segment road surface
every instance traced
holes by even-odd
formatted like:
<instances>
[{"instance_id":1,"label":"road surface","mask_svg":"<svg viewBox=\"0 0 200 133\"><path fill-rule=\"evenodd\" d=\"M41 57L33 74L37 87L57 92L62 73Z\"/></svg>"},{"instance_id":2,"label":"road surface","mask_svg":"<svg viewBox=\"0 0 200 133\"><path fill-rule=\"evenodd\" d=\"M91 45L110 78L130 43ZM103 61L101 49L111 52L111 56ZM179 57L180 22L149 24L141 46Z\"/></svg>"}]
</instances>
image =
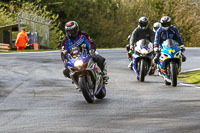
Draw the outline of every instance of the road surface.
<instances>
[{"instance_id":1,"label":"road surface","mask_svg":"<svg viewBox=\"0 0 200 133\"><path fill-rule=\"evenodd\" d=\"M28 53L0 54L0 133L189 133L195 133L200 132L200 88L196 87L190 87L182 83L184 81L178 81L177 87L165 86L163 79L156 74L153 76L147 76L144 83L141 83L136 80L136 74L127 68L128 60L124 49L111 49L107 50L98 50L100 54L106 57L108 66L108 75L111 77L107 86L107 96L102 100L97 100L92 104L88 104L83 97L81 92L78 92L70 80L65 78L62 73L63 68L63 64L61 60L59 51L48 52ZM182 71L198 68L200 68L199 57L200 49L186 49L187 62L183 64Z\"/></svg>"}]
</instances>

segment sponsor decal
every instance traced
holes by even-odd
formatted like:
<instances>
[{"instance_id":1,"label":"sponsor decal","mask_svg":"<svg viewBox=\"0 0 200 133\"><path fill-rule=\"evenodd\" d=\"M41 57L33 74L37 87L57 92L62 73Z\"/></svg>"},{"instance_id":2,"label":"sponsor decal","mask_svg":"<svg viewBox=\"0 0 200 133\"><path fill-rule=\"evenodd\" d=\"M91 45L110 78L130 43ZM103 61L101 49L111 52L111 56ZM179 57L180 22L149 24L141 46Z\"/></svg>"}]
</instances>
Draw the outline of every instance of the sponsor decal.
<instances>
[{"instance_id":1,"label":"sponsor decal","mask_svg":"<svg viewBox=\"0 0 200 133\"><path fill-rule=\"evenodd\" d=\"M81 38L75 42L77 46L78 46L84 42L84 39L82 35Z\"/></svg>"},{"instance_id":2,"label":"sponsor decal","mask_svg":"<svg viewBox=\"0 0 200 133\"><path fill-rule=\"evenodd\" d=\"M174 34L169 34L169 38L172 39L173 39Z\"/></svg>"},{"instance_id":3,"label":"sponsor decal","mask_svg":"<svg viewBox=\"0 0 200 133\"><path fill-rule=\"evenodd\" d=\"M162 35L162 39L165 40L166 39L166 35Z\"/></svg>"},{"instance_id":4,"label":"sponsor decal","mask_svg":"<svg viewBox=\"0 0 200 133\"><path fill-rule=\"evenodd\" d=\"M70 22L66 25L68 26L72 26L72 22Z\"/></svg>"},{"instance_id":5,"label":"sponsor decal","mask_svg":"<svg viewBox=\"0 0 200 133\"><path fill-rule=\"evenodd\" d=\"M172 53L170 52L175 53L175 49L173 50L169 50L169 53Z\"/></svg>"}]
</instances>

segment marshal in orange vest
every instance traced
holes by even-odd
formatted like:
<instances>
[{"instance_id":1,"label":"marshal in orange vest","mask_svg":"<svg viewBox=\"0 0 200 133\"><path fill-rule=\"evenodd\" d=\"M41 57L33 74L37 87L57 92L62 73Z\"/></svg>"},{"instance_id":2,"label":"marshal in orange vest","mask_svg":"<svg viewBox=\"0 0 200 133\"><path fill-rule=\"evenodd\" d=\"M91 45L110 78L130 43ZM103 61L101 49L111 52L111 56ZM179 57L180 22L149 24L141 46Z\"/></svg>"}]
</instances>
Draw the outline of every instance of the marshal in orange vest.
<instances>
[{"instance_id":1,"label":"marshal in orange vest","mask_svg":"<svg viewBox=\"0 0 200 133\"><path fill-rule=\"evenodd\" d=\"M15 44L15 45L17 48L17 50L24 50L26 47L26 45L28 42L29 41L28 36L24 28L19 34L18 32L17 38Z\"/></svg>"}]
</instances>

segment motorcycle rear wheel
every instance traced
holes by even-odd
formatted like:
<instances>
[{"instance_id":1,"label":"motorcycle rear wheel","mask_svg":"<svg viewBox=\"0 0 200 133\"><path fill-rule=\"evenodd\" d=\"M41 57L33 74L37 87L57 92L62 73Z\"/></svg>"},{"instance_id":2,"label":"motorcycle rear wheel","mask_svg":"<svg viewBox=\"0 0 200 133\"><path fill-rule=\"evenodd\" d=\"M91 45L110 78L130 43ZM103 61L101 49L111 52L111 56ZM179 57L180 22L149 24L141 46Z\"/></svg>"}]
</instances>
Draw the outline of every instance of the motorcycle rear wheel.
<instances>
[{"instance_id":1,"label":"motorcycle rear wheel","mask_svg":"<svg viewBox=\"0 0 200 133\"><path fill-rule=\"evenodd\" d=\"M103 99L106 95L106 88L104 87L103 86L99 93L95 96L97 99Z\"/></svg>"}]
</instances>

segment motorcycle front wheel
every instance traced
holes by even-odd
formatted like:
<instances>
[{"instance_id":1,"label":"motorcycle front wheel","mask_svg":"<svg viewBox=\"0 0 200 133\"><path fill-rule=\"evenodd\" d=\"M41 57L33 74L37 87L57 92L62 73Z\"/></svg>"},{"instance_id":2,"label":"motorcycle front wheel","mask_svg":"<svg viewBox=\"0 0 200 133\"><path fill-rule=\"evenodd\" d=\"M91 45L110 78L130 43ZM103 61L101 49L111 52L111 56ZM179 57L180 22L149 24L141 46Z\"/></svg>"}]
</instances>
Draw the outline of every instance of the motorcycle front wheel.
<instances>
[{"instance_id":1,"label":"motorcycle front wheel","mask_svg":"<svg viewBox=\"0 0 200 133\"><path fill-rule=\"evenodd\" d=\"M140 62L140 80L139 78L140 82L144 82L145 77L147 70L147 62L143 59L141 59Z\"/></svg>"},{"instance_id":2,"label":"motorcycle front wheel","mask_svg":"<svg viewBox=\"0 0 200 133\"><path fill-rule=\"evenodd\" d=\"M83 95L85 99L88 103L93 103L94 101L94 90L92 89L90 89L89 84L87 80L87 77L86 76L82 76L80 77L79 78L78 83Z\"/></svg>"},{"instance_id":3,"label":"motorcycle front wheel","mask_svg":"<svg viewBox=\"0 0 200 133\"><path fill-rule=\"evenodd\" d=\"M177 86L177 69L176 64L173 60L171 63L170 61L170 78L172 82L172 86L175 86L173 87Z\"/></svg>"}]
</instances>

